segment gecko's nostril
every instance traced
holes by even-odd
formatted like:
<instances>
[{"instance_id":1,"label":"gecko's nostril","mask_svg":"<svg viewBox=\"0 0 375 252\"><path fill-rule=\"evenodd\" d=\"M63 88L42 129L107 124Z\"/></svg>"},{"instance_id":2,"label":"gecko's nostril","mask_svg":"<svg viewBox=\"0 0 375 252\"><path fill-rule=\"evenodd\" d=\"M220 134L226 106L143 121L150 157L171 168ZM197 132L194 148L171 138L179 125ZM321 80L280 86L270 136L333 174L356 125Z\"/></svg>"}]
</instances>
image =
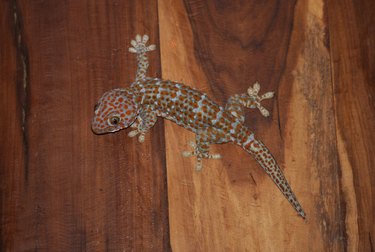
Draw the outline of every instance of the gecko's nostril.
<instances>
[{"instance_id":1,"label":"gecko's nostril","mask_svg":"<svg viewBox=\"0 0 375 252\"><path fill-rule=\"evenodd\" d=\"M99 107L100 103L96 103L94 107L94 113Z\"/></svg>"}]
</instances>

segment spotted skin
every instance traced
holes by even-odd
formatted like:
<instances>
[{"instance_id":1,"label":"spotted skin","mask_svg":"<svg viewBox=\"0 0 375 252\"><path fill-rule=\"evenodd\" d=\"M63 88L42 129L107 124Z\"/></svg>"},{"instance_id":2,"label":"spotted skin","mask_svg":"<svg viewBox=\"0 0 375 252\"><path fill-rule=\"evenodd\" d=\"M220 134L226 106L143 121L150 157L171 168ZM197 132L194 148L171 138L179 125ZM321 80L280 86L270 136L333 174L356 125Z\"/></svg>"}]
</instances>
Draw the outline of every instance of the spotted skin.
<instances>
[{"instance_id":1,"label":"spotted skin","mask_svg":"<svg viewBox=\"0 0 375 252\"><path fill-rule=\"evenodd\" d=\"M235 95L229 98L228 102L224 108L208 98L206 94L180 83L172 81L145 77L148 65L145 51L132 51L138 54L138 68L136 81L132 84L130 88L114 89L105 93L95 106L95 113L92 123L92 130L98 134L113 132L130 127L134 129L129 133L130 137L138 136L139 141L143 142L148 131L156 122L158 117L163 117L195 133L196 137L193 151L184 151L183 156L197 156L197 171L202 168L202 159L210 159L221 158L219 154L209 154L209 145L231 142L236 144L252 155L273 181L302 218L306 216L304 211L292 191L290 186L269 150L262 142L256 139L254 133L244 125L244 108L258 108L263 116L268 116L269 112L260 104L263 99L270 99L273 95L272 91L258 97L260 86L257 82L247 90L247 94ZM133 48L150 48L145 45L148 39L137 35L136 40L132 41Z\"/></svg>"},{"instance_id":2,"label":"spotted skin","mask_svg":"<svg viewBox=\"0 0 375 252\"><path fill-rule=\"evenodd\" d=\"M95 115L92 121L92 128L96 134L101 134L111 132L115 132L123 128L127 128L134 122L136 118L136 114L137 106L133 100L129 98L132 92L122 89L115 89L105 93L100 100L95 106Z\"/></svg>"}]
</instances>

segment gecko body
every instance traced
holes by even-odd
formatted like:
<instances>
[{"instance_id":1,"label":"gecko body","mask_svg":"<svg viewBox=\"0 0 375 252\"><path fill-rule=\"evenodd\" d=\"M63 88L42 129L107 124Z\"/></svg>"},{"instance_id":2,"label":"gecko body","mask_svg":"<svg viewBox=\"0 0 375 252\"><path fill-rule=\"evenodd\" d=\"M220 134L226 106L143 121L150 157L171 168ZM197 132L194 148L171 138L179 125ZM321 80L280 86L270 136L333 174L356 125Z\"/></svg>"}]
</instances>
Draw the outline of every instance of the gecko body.
<instances>
[{"instance_id":1,"label":"gecko body","mask_svg":"<svg viewBox=\"0 0 375 252\"><path fill-rule=\"evenodd\" d=\"M259 97L258 94L260 87L258 83L248 89L248 93L231 96L224 108L213 101L205 94L181 83L157 78L150 78L145 76L148 65L146 53L154 49L154 45L146 46L148 35L141 36L137 35L136 40L132 40L132 46L129 51L137 54L138 68L135 82L128 88L113 89L103 94L95 106L95 113L92 123L92 128L95 133L100 134L115 132L130 127L135 129L128 134L133 137L138 135L139 142L143 142L145 133L156 123L158 116L172 121L196 134L195 144L192 151L186 151L182 154L186 157L197 156L197 170L202 169L202 159L216 159L222 157L218 154L210 154L208 145L232 142L240 146L247 152L251 154L270 177L301 217L305 218L305 213L295 196L290 186L269 150L260 140L256 139L254 133L244 125L244 108L258 108L264 117L270 114L260 103L263 99L271 98L273 93L269 92Z\"/></svg>"}]
</instances>

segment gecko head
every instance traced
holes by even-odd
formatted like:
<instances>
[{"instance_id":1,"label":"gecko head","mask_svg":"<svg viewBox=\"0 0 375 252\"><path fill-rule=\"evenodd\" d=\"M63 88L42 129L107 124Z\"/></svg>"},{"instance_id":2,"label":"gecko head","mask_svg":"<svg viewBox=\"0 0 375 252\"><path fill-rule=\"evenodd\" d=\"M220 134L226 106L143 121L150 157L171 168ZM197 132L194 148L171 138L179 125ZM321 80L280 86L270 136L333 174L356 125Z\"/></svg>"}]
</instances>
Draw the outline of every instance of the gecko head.
<instances>
[{"instance_id":1,"label":"gecko head","mask_svg":"<svg viewBox=\"0 0 375 252\"><path fill-rule=\"evenodd\" d=\"M94 116L92 122L92 129L94 133L98 134L102 134L119 131L120 130L129 127L135 120L138 114L136 105L133 99L133 95L128 90L124 89L114 89L107 92L99 99L94 108Z\"/></svg>"}]
</instances>

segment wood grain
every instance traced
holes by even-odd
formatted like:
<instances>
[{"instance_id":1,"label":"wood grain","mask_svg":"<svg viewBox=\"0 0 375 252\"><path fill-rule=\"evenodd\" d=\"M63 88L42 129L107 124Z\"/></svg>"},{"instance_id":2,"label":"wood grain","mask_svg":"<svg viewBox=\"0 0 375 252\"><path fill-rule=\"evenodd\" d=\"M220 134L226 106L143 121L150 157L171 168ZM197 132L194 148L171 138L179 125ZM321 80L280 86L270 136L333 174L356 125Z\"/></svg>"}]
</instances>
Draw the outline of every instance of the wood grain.
<instances>
[{"instance_id":1,"label":"wood grain","mask_svg":"<svg viewBox=\"0 0 375 252\"><path fill-rule=\"evenodd\" d=\"M120 2L68 1L2 1L2 37L6 43L2 47L2 78L6 78L2 83L2 127L2 139L7 140L2 146L1 180L5 183L2 187L2 250L9 251L167 251L169 247L164 149L162 124L158 124L147 144L140 145L133 139L128 139L125 132L118 135L96 136L91 132L90 125L94 104L103 92L114 87L127 86L135 77L136 61L127 49L132 38L138 33L148 33L157 44L157 5L154 1ZM155 53L150 60L155 63L150 70L153 75L160 75L159 55Z\"/></svg>"},{"instance_id":2,"label":"wood grain","mask_svg":"<svg viewBox=\"0 0 375 252\"><path fill-rule=\"evenodd\" d=\"M375 139L374 131L375 127L375 29L373 25L375 21L375 3L371 1L346 1L329 1L328 7L331 56L333 75L337 143L339 151L339 159L341 168L340 181L342 185L342 209L346 230L346 242L350 251L375 251L375 220L374 216L375 210L375 149L374 145Z\"/></svg>"},{"instance_id":3,"label":"wood grain","mask_svg":"<svg viewBox=\"0 0 375 252\"><path fill-rule=\"evenodd\" d=\"M24 171L26 162L27 146L27 142L24 137L25 133L24 129L25 125L25 121L23 117L23 113L26 103L25 89L23 85L24 81L24 72L21 66L24 61L24 53L17 53L23 51L22 44L17 41L16 35L21 28L19 21L14 20L14 16L12 12L2 10L11 10L13 7L12 3L5 1L0 1L0 8L1 12L0 33L1 40L0 49L0 149L0 215L1 220L0 227L0 251L14 251L17 228L16 224L18 220L17 216L17 212L20 207L17 203L19 198L20 190L24 189L20 185L24 179Z\"/></svg>"},{"instance_id":4,"label":"wood grain","mask_svg":"<svg viewBox=\"0 0 375 252\"><path fill-rule=\"evenodd\" d=\"M228 3L196 1L159 1L159 12L162 68L163 77L185 82L206 92L222 104L233 94L243 92L257 80L262 84L262 91L276 90L277 98L265 105L272 111L272 117L265 119L256 111L249 111L246 124L270 147L309 216L307 223L298 218L290 206L267 176L251 158L238 147L228 145L212 148L212 152L224 153L224 159L204 162L203 172L194 172L194 160L185 160L175 154L187 148L186 142L193 139L192 135L174 125L166 123L166 135L171 247L177 251L280 251L284 250L297 251L303 248L312 251L340 251L345 248L343 222L340 208L339 171L334 125L333 98L330 67L330 58L326 35L327 25L323 1L287 2L271 2L259 5L251 1L244 5L235 1Z\"/></svg>"},{"instance_id":5,"label":"wood grain","mask_svg":"<svg viewBox=\"0 0 375 252\"><path fill-rule=\"evenodd\" d=\"M0 206L0 251L317 251L374 251L375 235L375 174L374 170L375 114L375 4L367 0L242 1L161 0L155 1L46 1L0 0ZM239 147L229 144L212 146L211 152L223 154L223 159L204 161L202 172L195 172L195 158L183 159L181 152L190 148L188 142L195 139L192 133L170 122L160 120L147 136L143 145L127 137L127 131L101 136L94 135L89 128L94 104L104 91L117 87L127 87L134 79L136 67L135 57L128 52L129 41L138 33L147 33L160 50L150 54L150 75L183 82L209 94L214 100L223 105L231 95L243 92L256 81L261 82L261 92L276 91L276 97L263 104L272 113L270 118L263 118L257 110L246 111L246 123L269 148L280 165L307 214L306 223L300 218L257 163Z\"/></svg>"}]
</instances>

